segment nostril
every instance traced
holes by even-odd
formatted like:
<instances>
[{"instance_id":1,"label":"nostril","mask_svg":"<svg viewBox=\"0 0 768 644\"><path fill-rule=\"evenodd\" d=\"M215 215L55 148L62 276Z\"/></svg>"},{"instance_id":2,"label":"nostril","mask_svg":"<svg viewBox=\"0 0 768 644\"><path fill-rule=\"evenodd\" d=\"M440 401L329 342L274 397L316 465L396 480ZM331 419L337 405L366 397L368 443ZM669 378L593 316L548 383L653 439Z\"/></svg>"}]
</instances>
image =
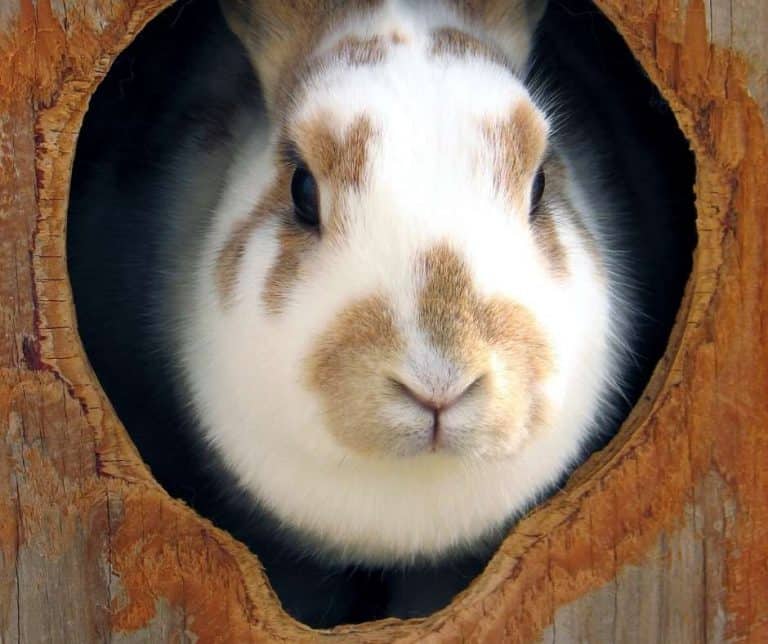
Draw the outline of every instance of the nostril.
<instances>
[{"instance_id":1,"label":"nostril","mask_svg":"<svg viewBox=\"0 0 768 644\"><path fill-rule=\"evenodd\" d=\"M465 388L456 399L465 397L477 391L484 383L486 379L486 374L482 374L476 378L468 385Z\"/></svg>"},{"instance_id":2,"label":"nostril","mask_svg":"<svg viewBox=\"0 0 768 644\"><path fill-rule=\"evenodd\" d=\"M419 392L414 387L410 386L401 380L395 377L388 377L389 381L399 393L417 403L421 406L437 414L442 411L453 405L461 399L468 397L476 391L484 382L486 375L482 374L476 378L463 388L457 391L455 387L447 387L445 393L437 394L431 394Z\"/></svg>"},{"instance_id":3,"label":"nostril","mask_svg":"<svg viewBox=\"0 0 768 644\"><path fill-rule=\"evenodd\" d=\"M406 384L399 380L391 377L387 378L402 395L412 400L431 411L438 412L442 406L439 401L432 397L418 393Z\"/></svg>"}]
</instances>

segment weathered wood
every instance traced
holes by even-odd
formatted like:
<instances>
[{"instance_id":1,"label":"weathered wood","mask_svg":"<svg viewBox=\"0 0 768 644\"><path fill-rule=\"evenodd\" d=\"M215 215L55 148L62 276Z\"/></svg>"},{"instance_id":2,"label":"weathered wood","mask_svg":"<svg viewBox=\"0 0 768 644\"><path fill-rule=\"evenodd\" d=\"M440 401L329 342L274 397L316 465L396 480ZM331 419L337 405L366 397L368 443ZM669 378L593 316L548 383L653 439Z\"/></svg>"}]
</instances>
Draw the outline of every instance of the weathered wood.
<instances>
[{"instance_id":1,"label":"weathered wood","mask_svg":"<svg viewBox=\"0 0 768 644\"><path fill-rule=\"evenodd\" d=\"M529 516L511 534L484 573L452 605L429 618L407 622L391 620L315 634L281 612L255 558L236 542L159 489L141 462L98 385L79 344L64 258L67 196L75 139L91 93L115 56L169 0L37 0L0 2L0 642L172 641L300 641L319 638L346 641L683 642L768 641L768 284L768 201L766 121L768 117L768 5L762 0L599 0L672 106L697 156L698 245L694 271L672 342L644 397L615 440L580 469L564 491Z\"/></svg>"}]
</instances>

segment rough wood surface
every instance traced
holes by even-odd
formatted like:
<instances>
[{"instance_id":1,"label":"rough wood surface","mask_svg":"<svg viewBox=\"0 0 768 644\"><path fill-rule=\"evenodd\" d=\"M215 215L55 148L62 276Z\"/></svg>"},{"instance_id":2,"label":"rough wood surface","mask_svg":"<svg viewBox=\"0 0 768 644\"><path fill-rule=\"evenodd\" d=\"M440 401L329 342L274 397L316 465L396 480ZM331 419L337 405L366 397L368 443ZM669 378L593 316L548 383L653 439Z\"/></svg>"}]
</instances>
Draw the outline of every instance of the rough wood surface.
<instances>
[{"instance_id":1,"label":"rough wood surface","mask_svg":"<svg viewBox=\"0 0 768 644\"><path fill-rule=\"evenodd\" d=\"M693 276L671 345L642 402L608 449L592 458L560 494L526 518L508 538L483 575L449 607L427 619L402 622L391 620L319 633L295 623L280 610L256 561L243 547L158 489L137 455L90 370L79 343L63 257L67 193L75 139L90 95L116 55L168 0L14 0L0 2L0 642L291 641L330 639L341 641L768 642L768 356L768 201L766 120L768 116L768 3L758 0L599 0L672 106L697 155L698 246Z\"/></svg>"}]
</instances>

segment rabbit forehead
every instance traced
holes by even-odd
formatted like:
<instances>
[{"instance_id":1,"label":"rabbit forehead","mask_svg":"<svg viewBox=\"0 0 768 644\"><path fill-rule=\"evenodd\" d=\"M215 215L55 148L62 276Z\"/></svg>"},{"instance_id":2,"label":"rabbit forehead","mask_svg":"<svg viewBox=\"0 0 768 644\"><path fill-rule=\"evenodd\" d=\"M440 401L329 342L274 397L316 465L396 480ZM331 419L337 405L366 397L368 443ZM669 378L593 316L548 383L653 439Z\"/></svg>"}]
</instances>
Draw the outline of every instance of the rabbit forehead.
<instances>
[{"instance_id":1,"label":"rabbit forehead","mask_svg":"<svg viewBox=\"0 0 768 644\"><path fill-rule=\"evenodd\" d=\"M544 114L535 106L522 83L505 68L486 58L469 57L447 62L441 57L405 46L402 55L368 65L328 69L305 87L300 108L288 118L288 130L314 171L330 180L330 188L366 189L379 182L393 191L405 181L411 191L419 176L428 192L466 189L467 184L480 181L485 190L490 178L497 192L505 193L515 207L524 207L529 189L527 182L543 156L549 127ZM444 40L435 41L442 47L462 52L469 46L449 28Z\"/></svg>"},{"instance_id":2,"label":"rabbit forehead","mask_svg":"<svg viewBox=\"0 0 768 644\"><path fill-rule=\"evenodd\" d=\"M408 36L396 31L385 36L377 35L368 37L346 36L336 41L308 63L303 82L295 91L291 120L313 119L320 113L330 117L341 130L363 111L375 116L383 124L398 116L434 124L444 118L480 118L494 116L502 117L515 103L523 101L532 104L524 85L507 64L504 53L468 33L452 27L444 27L433 31L428 39L421 39L416 35ZM543 115L537 111L542 127L546 127Z\"/></svg>"},{"instance_id":3,"label":"rabbit forehead","mask_svg":"<svg viewBox=\"0 0 768 644\"><path fill-rule=\"evenodd\" d=\"M348 34L320 49L318 69L308 75L295 109L287 115L284 129L319 180L323 230L348 248L363 247L374 237L378 243L415 250L447 236L458 239L467 238L467 226L488 231L490 218L509 237L508 220L525 219L520 238L523 247L532 245L527 228L527 201L533 172L543 152L547 133L547 120L535 106L520 80L504 64L503 54L458 28L442 27L423 37L406 31L366 37ZM265 284L265 303L271 312L279 312L302 277L323 254L288 220L282 222L277 260ZM535 258L521 247L518 258ZM378 249L367 257L377 259Z\"/></svg>"},{"instance_id":4,"label":"rabbit forehead","mask_svg":"<svg viewBox=\"0 0 768 644\"><path fill-rule=\"evenodd\" d=\"M328 46L319 57L318 68L308 75L296 97L295 104L299 106L288 118L289 124L321 123L340 140L363 117L381 134L381 151L388 157L407 157L416 163L438 157L445 162L471 154L476 157L480 144L497 149L499 142L515 155L523 155L526 169L538 161L544 149L549 127L545 116L535 105L523 84L505 63L504 54L493 46L455 27L440 27L421 40L417 35L396 32L386 37L375 35L368 38L346 36ZM399 38L407 39L401 44L396 44ZM488 135L495 130L498 136Z\"/></svg>"},{"instance_id":5,"label":"rabbit forehead","mask_svg":"<svg viewBox=\"0 0 768 644\"><path fill-rule=\"evenodd\" d=\"M436 70L435 61L426 56L419 63L398 71L365 65L323 82L317 80L302 108L289 119L287 131L319 180L324 233L334 235L334 248L345 247L357 258L356 249L368 249L358 261L386 266L387 279L394 280L393 267L443 239L452 239L460 246L473 239L471 246L506 255L515 247L516 264L521 267L537 261L527 223L528 183L543 151L548 124L520 83L503 68L487 62L445 65ZM280 292L270 305L285 299L286 289L292 289L301 270L303 254L315 255L305 244L284 244L281 236L281 251L267 286L270 293ZM516 238L502 249L491 250L489 239L507 239Z\"/></svg>"}]
</instances>

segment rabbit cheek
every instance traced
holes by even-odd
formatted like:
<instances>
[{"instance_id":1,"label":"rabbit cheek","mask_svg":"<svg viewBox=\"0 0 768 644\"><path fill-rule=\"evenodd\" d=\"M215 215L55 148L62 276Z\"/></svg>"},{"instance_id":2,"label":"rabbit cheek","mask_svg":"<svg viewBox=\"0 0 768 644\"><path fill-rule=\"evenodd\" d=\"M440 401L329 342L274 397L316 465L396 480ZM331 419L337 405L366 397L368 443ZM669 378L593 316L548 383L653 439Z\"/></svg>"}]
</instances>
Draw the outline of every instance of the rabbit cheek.
<instances>
[{"instance_id":1,"label":"rabbit cheek","mask_svg":"<svg viewBox=\"0 0 768 644\"><path fill-rule=\"evenodd\" d=\"M578 247L584 249L594 265L598 275L602 275L603 263L596 239L586 226L582 217L575 208L572 201L563 196L569 193L568 171L561 157L551 152L543 165L546 176L546 188L542 200L532 218L531 227L533 236L552 275L557 279L566 279L570 273L566 246L557 227L560 221L574 232L578 241Z\"/></svg>"},{"instance_id":2,"label":"rabbit cheek","mask_svg":"<svg viewBox=\"0 0 768 644\"><path fill-rule=\"evenodd\" d=\"M546 204L542 204L532 227L534 239L541 251L552 275L560 280L568 276L568 265L566 251L560 240L554 215Z\"/></svg>"},{"instance_id":3,"label":"rabbit cheek","mask_svg":"<svg viewBox=\"0 0 768 644\"><path fill-rule=\"evenodd\" d=\"M307 386L319 395L327 428L341 445L361 454L398 452L397 437L383 416L391 398L385 373L387 365L393 364L402 353L404 344L397 331L393 312L388 302L381 296L373 296L350 305L321 337L317 348L309 357L306 364Z\"/></svg>"},{"instance_id":4,"label":"rabbit cheek","mask_svg":"<svg viewBox=\"0 0 768 644\"><path fill-rule=\"evenodd\" d=\"M291 207L289 190L291 175L290 169L282 168L272 184L248 217L234 226L225 243L219 252L216 261L214 278L218 293L220 303L223 309L227 311L233 300L238 276L248 241L259 226L272 217L281 216L290 212Z\"/></svg>"},{"instance_id":5,"label":"rabbit cheek","mask_svg":"<svg viewBox=\"0 0 768 644\"><path fill-rule=\"evenodd\" d=\"M479 315L482 342L491 348L493 358L490 362L492 404L488 405L479 431L489 453L500 455L511 453L520 447L528 437L540 431L548 422L550 410L543 392L543 385L553 368L552 350L533 315L521 305L498 298L481 305Z\"/></svg>"},{"instance_id":6,"label":"rabbit cheek","mask_svg":"<svg viewBox=\"0 0 768 644\"><path fill-rule=\"evenodd\" d=\"M278 232L278 241L279 249L277 259L266 277L262 293L262 299L267 310L273 315L281 312L291 290L301 276L302 258L307 255L316 244L316 237L312 232L297 227L294 223L284 220Z\"/></svg>"}]
</instances>

